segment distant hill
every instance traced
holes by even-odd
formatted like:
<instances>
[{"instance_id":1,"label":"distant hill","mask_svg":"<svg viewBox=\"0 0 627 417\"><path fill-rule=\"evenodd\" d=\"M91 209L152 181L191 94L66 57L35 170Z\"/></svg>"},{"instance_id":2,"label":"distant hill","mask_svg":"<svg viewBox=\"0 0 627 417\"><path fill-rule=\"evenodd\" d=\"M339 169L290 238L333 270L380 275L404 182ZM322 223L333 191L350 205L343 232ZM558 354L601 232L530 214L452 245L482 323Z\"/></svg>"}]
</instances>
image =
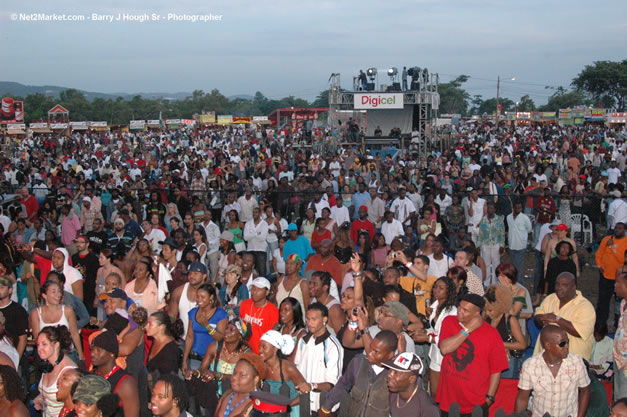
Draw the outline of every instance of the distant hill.
<instances>
[{"instance_id":1,"label":"distant hill","mask_svg":"<svg viewBox=\"0 0 627 417\"><path fill-rule=\"evenodd\" d=\"M58 97L61 92L71 88L65 87L48 85L38 86L25 85L20 83L7 81L0 81L0 95L5 96L18 96L25 97L30 94L34 94L38 93L53 97ZM137 95L139 95L146 99L150 99L162 97L166 99L175 100L181 100L191 95L191 93L185 92L170 93L164 92L114 93L112 94L86 91L78 89L83 92L90 101L96 98L110 99L114 99L121 96L125 99L129 99ZM252 99L252 96L246 96Z\"/></svg>"}]
</instances>

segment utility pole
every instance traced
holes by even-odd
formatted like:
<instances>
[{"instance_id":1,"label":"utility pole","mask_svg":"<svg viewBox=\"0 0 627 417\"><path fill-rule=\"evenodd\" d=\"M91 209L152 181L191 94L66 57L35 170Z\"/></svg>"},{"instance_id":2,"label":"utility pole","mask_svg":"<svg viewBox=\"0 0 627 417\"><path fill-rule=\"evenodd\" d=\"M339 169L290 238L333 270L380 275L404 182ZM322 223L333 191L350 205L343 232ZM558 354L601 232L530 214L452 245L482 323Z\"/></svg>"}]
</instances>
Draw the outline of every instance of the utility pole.
<instances>
[{"instance_id":1,"label":"utility pole","mask_svg":"<svg viewBox=\"0 0 627 417\"><path fill-rule=\"evenodd\" d=\"M497 76L497 83L496 102L496 119L497 117L496 123L498 127L498 125L500 118L499 102L500 84L500 76Z\"/></svg>"}]
</instances>

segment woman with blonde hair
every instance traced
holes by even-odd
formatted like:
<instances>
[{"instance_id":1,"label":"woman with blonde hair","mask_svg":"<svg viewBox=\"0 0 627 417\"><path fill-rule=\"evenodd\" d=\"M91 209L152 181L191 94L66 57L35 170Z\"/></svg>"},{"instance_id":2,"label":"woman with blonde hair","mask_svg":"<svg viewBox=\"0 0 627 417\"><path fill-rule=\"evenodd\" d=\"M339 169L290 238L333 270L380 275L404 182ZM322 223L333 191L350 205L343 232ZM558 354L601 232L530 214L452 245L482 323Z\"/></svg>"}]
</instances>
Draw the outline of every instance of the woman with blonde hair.
<instances>
[{"instance_id":1,"label":"woman with blonde hair","mask_svg":"<svg viewBox=\"0 0 627 417\"><path fill-rule=\"evenodd\" d=\"M169 234L174 228L172 224L172 218L178 218L180 225L183 221L181 217L179 212L178 207L175 203L172 202L167 204L167 211L166 215L164 219L165 225Z\"/></svg>"},{"instance_id":2,"label":"woman with blonde hair","mask_svg":"<svg viewBox=\"0 0 627 417\"><path fill-rule=\"evenodd\" d=\"M497 330L503 341L509 361L509 369L501 373L501 378L510 379L519 379L520 371L522 364L522 356L527 346L527 342L523 334L518 320L516 316L510 314L513 301L511 293L508 289L499 284L489 286L484 297L486 299L485 312L485 320Z\"/></svg>"}]
</instances>

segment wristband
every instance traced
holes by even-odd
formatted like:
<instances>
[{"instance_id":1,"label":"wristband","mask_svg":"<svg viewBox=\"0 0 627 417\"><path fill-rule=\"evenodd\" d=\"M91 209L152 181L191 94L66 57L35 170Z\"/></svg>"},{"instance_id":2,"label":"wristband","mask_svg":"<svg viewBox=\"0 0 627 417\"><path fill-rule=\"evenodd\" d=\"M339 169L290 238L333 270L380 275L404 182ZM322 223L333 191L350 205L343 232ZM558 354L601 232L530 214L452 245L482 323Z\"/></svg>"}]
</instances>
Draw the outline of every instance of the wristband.
<instances>
[{"instance_id":1,"label":"wristband","mask_svg":"<svg viewBox=\"0 0 627 417\"><path fill-rule=\"evenodd\" d=\"M331 414L331 411L328 410L321 406L320 409L323 413L327 414Z\"/></svg>"},{"instance_id":2,"label":"wristband","mask_svg":"<svg viewBox=\"0 0 627 417\"><path fill-rule=\"evenodd\" d=\"M216 332L216 331L211 325L207 325L209 326L206 326L206 328L210 336L213 336Z\"/></svg>"},{"instance_id":3,"label":"wristband","mask_svg":"<svg viewBox=\"0 0 627 417\"><path fill-rule=\"evenodd\" d=\"M487 400L490 400L493 404L495 401L495 396L494 396L487 394L485 395L487 396L485 396Z\"/></svg>"},{"instance_id":4,"label":"wristband","mask_svg":"<svg viewBox=\"0 0 627 417\"><path fill-rule=\"evenodd\" d=\"M348 329L352 331L354 331L358 329L358 323L354 321L350 321L348 325Z\"/></svg>"},{"instance_id":5,"label":"wristband","mask_svg":"<svg viewBox=\"0 0 627 417\"><path fill-rule=\"evenodd\" d=\"M460 330L460 331L464 336L468 337L470 335L463 329Z\"/></svg>"}]
</instances>

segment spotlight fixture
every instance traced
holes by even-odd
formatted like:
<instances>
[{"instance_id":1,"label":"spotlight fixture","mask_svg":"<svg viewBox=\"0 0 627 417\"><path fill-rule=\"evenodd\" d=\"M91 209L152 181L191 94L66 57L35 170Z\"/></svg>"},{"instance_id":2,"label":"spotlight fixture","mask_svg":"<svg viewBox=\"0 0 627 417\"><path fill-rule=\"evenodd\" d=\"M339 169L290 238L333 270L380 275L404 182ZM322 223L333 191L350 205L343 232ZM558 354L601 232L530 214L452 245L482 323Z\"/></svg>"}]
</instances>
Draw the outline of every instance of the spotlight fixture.
<instances>
[{"instance_id":1,"label":"spotlight fixture","mask_svg":"<svg viewBox=\"0 0 627 417\"><path fill-rule=\"evenodd\" d=\"M367 70L367 74L370 79L373 81L377 74L377 69L375 68L368 68Z\"/></svg>"},{"instance_id":2,"label":"spotlight fixture","mask_svg":"<svg viewBox=\"0 0 627 417\"><path fill-rule=\"evenodd\" d=\"M397 75L398 73L398 69L395 67L393 67L387 70L388 76L393 77Z\"/></svg>"}]
</instances>

